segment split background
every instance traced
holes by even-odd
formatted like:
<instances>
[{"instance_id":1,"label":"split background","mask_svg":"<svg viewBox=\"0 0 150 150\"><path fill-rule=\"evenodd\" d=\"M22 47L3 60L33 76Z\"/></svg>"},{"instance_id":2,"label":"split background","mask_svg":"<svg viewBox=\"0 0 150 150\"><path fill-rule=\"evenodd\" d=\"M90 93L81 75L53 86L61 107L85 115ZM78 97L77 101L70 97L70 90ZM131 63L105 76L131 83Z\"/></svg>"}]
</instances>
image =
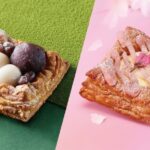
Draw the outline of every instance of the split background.
<instances>
[{"instance_id":1,"label":"split background","mask_svg":"<svg viewBox=\"0 0 150 150\"><path fill-rule=\"evenodd\" d=\"M93 6L95 0L4 0L0 0L0 28L5 30L11 37L25 41L35 43L44 47L45 49L57 51L62 57L70 62L71 66L67 74L61 83L50 98L47 100L49 100L41 109L31 121L27 123L22 123L18 121L10 119L4 116L0 115L0 150L21 150L54 150L56 145L57 140L65 111L65 107L67 103L72 84L83 43L87 29L89 20Z\"/></svg>"}]
</instances>

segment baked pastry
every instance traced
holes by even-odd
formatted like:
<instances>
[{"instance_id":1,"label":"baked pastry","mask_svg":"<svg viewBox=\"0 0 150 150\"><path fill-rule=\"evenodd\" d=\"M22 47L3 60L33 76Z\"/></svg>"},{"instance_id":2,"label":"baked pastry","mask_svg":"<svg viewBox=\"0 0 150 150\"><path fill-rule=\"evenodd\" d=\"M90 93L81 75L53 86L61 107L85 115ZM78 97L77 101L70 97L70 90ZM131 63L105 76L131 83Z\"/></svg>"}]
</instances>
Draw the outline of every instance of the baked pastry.
<instances>
[{"instance_id":1,"label":"baked pastry","mask_svg":"<svg viewBox=\"0 0 150 150\"><path fill-rule=\"evenodd\" d=\"M150 38L146 34L139 30L131 27L127 27L124 31L119 33L118 38L112 49L105 59L101 62L99 66L86 73L87 79L82 83L82 87L80 91L80 95L90 101L93 101L106 106L122 114L124 114L139 121L150 124Z\"/></svg>"},{"instance_id":2,"label":"baked pastry","mask_svg":"<svg viewBox=\"0 0 150 150\"><path fill-rule=\"evenodd\" d=\"M28 62L27 66L31 69L33 69L32 71L31 71L27 68L23 68L23 66L20 66L25 70L26 69L31 72L24 73L26 74L22 76L21 77L19 82L18 80L18 83L14 85L6 83L0 83L0 113L13 118L18 119L24 122L27 122L39 109L45 102L50 95L51 95L62 79L67 71L69 67L69 63L61 58L58 53L50 51L45 51L46 60L45 65L42 61L43 61L43 57L40 55L37 56L39 59L37 59L37 67L33 64L36 60L35 58L34 62L30 62L30 66ZM10 41L15 45L20 45L22 42L15 40ZM41 71L37 70L37 72L33 74L33 70L36 71L37 68L38 70L40 64ZM13 60L16 64L15 57L19 58L17 56L13 56ZM24 57L24 56L21 58L23 62ZM34 53L33 57L35 57L36 53ZM31 77L35 79L30 80ZM43 64L45 68L42 68ZM30 56L32 55L30 52ZM41 62L39 56L40 58L41 56ZM34 47L31 48L34 49ZM0 70L1 72L1 67Z\"/></svg>"}]
</instances>

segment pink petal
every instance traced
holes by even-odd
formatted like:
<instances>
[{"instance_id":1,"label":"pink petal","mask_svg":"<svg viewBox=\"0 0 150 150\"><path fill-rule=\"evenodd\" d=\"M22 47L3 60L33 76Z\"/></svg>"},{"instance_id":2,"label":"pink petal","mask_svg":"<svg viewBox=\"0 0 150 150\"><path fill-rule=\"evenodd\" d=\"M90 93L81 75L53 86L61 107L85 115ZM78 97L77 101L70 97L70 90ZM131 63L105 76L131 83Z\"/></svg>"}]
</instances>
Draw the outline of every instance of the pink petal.
<instances>
[{"instance_id":1,"label":"pink petal","mask_svg":"<svg viewBox=\"0 0 150 150\"><path fill-rule=\"evenodd\" d=\"M144 16L150 16L150 0L145 0L141 2L141 11Z\"/></svg>"},{"instance_id":2,"label":"pink petal","mask_svg":"<svg viewBox=\"0 0 150 150\"><path fill-rule=\"evenodd\" d=\"M140 8L141 6L141 1L143 0L130 0L130 5L132 9L136 10Z\"/></svg>"},{"instance_id":3,"label":"pink petal","mask_svg":"<svg viewBox=\"0 0 150 150\"><path fill-rule=\"evenodd\" d=\"M105 18L104 23L110 26L110 28L114 28L117 24L119 19L119 17L126 17L128 13L128 11L129 1L127 0L113 0L113 2L112 9L110 10Z\"/></svg>"}]
</instances>

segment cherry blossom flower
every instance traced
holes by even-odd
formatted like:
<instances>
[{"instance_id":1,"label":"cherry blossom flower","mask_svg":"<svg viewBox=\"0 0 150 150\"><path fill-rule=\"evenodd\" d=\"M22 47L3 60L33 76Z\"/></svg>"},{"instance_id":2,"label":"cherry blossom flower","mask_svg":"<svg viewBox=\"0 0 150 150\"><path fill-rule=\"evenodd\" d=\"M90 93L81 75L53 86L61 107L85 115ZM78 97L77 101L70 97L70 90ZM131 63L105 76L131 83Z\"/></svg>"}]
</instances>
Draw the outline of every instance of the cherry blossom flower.
<instances>
[{"instance_id":1,"label":"cherry blossom flower","mask_svg":"<svg viewBox=\"0 0 150 150\"><path fill-rule=\"evenodd\" d=\"M128 15L129 9L131 9L133 11L138 10L139 12L140 10L143 15L143 16L147 17L150 16L150 0L113 0L113 2L112 6L107 15L104 21L104 23L106 23L110 25L110 28L112 28L116 26L118 22L119 18L123 17L127 17Z\"/></svg>"}]
</instances>

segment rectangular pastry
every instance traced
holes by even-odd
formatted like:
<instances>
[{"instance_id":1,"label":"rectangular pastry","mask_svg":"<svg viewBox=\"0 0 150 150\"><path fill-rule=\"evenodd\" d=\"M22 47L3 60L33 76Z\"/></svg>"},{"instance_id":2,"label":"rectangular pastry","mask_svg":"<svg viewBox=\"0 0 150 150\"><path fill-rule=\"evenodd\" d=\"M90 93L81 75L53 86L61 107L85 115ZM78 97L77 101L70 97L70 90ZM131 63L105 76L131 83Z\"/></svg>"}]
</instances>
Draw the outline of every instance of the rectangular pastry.
<instances>
[{"instance_id":1,"label":"rectangular pastry","mask_svg":"<svg viewBox=\"0 0 150 150\"><path fill-rule=\"evenodd\" d=\"M22 42L12 39L6 35L5 31L0 31L0 61L2 60L1 55L7 55L8 60L7 61L4 59L3 63L7 62L5 65L0 63L0 113L13 118L18 119L24 122L27 122L39 109L43 105L47 99L53 92L63 78L69 67L69 63L61 58L58 53L50 51L44 51L41 47L34 44Z\"/></svg>"},{"instance_id":2,"label":"rectangular pastry","mask_svg":"<svg viewBox=\"0 0 150 150\"><path fill-rule=\"evenodd\" d=\"M150 38L146 34L139 30L131 27L127 27L124 31L119 33L118 38L108 56L101 62L99 66L86 73L87 79L82 83L82 87L80 91L80 95L90 101L93 101L106 106L120 113L128 116L139 121L150 124Z\"/></svg>"}]
</instances>

